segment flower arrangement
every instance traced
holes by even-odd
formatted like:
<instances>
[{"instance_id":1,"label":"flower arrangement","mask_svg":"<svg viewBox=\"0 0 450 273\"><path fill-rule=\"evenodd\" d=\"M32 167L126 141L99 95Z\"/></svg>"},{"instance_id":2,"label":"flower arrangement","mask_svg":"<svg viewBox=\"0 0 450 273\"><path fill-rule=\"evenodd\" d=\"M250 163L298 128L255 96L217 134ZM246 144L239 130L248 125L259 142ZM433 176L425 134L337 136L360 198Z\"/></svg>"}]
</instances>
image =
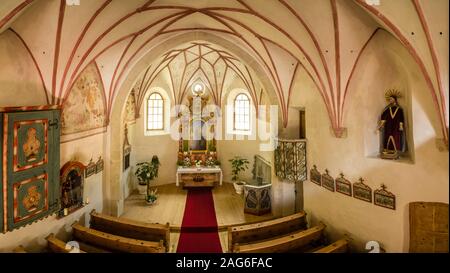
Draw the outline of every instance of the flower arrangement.
<instances>
[{"instance_id":1,"label":"flower arrangement","mask_svg":"<svg viewBox=\"0 0 450 273\"><path fill-rule=\"evenodd\" d=\"M206 161L206 166L211 167L215 165L216 160L215 160L211 157L209 157Z\"/></svg>"},{"instance_id":2,"label":"flower arrangement","mask_svg":"<svg viewBox=\"0 0 450 273\"><path fill-rule=\"evenodd\" d=\"M191 161L189 157L185 157L183 161L183 166L186 167L190 167L191 165Z\"/></svg>"},{"instance_id":3,"label":"flower arrangement","mask_svg":"<svg viewBox=\"0 0 450 273\"><path fill-rule=\"evenodd\" d=\"M158 197L157 190L158 189L150 190L150 188L147 192L146 198L146 202L150 204L151 204L155 203Z\"/></svg>"},{"instance_id":4,"label":"flower arrangement","mask_svg":"<svg viewBox=\"0 0 450 273\"><path fill-rule=\"evenodd\" d=\"M202 160L195 160L195 163L196 167L200 167L202 163Z\"/></svg>"}]
</instances>

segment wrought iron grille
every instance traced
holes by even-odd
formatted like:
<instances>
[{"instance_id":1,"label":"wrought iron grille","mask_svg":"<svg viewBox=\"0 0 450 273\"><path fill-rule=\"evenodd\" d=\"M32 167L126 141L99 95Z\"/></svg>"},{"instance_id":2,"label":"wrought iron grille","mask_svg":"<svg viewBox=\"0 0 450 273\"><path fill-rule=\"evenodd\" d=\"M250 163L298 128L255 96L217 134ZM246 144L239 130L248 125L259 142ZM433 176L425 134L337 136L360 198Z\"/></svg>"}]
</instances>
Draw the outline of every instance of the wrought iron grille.
<instances>
[{"instance_id":1,"label":"wrought iron grille","mask_svg":"<svg viewBox=\"0 0 450 273\"><path fill-rule=\"evenodd\" d=\"M307 179L306 156L306 140L292 140L278 139L276 149L274 155L275 168L276 176L282 179L294 182L300 181L304 181Z\"/></svg>"}]
</instances>

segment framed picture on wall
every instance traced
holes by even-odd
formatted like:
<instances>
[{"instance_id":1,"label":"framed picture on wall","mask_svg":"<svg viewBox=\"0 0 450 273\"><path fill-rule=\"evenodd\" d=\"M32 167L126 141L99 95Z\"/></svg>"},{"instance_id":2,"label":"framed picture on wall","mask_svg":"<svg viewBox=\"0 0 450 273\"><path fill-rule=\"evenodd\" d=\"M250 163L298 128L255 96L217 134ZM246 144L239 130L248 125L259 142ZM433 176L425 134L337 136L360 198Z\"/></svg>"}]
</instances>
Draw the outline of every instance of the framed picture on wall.
<instances>
[{"instance_id":1,"label":"framed picture on wall","mask_svg":"<svg viewBox=\"0 0 450 273\"><path fill-rule=\"evenodd\" d=\"M364 180L361 178L358 180L361 182L355 183L353 185L353 197L364 201L372 203L372 191L370 187L363 183Z\"/></svg>"},{"instance_id":2,"label":"framed picture on wall","mask_svg":"<svg viewBox=\"0 0 450 273\"><path fill-rule=\"evenodd\" d=\"M374 193L374 203L375 205L395 210L396 208L396 200L395 195L385 189L388 188L383 184L382 184L380 189L375 190Z\"/></svg>"},{"instance_id":3,"label":"framed picture on wall","mask_svg":"<svg viewBox=\"0 0 450 273\"><path fill-rule=\"evenodd\" d=\"M351 182L344 178L344 174L342 173L341 173L339 178L338 178L335 180L336 184L336 192L338 192L348 196L352 196L352 186Z\"/></svg>"},{"instance_id":4,"label":"framed picture on wall","mask_svg":"<svg viewBox=\"0 0 450 273\"><path fill-rule=\"evenodd\" d=\"M91 157L90 161L86 167L85 174L86 179L87 177L91 176L96 173L96 164L94 163L92 158Z\"/></svg>"},{"instance_id":5,"label":"framed picture on wall","mask_svg":"<svg viewBox=\"0 0 450 273\"><path fill-rule=\"evenodd\" d=\"M322 174L322 186L327 189L333 192L335 191L335 183L334 178L329 175L329 171L326 169L324 174Z\"/></svg>"},{"instance_id":6,"label":"framed picture on wall","mask_svg":"<svg viewBox=\"0 0 450 273\"><path fill-rule=\"evenodd\" d=\"M317 170L317 166L315 165L313 165L313 167L310 171L310 181L320 186L321 186L322 182L322 177L321 173Z\"/></svg>"},{"instance_id":7,"label":"framed picture on wall","mask_svg":"<svg viewBox=\"0 0 450 273\"><path fill-rule=\"evenodd\" d=\"M98 173L102 171L104 167L104 163L103 160L101 156L99 156L99 158L96 163L96 173Z\"/></svg>"}]
</instances>

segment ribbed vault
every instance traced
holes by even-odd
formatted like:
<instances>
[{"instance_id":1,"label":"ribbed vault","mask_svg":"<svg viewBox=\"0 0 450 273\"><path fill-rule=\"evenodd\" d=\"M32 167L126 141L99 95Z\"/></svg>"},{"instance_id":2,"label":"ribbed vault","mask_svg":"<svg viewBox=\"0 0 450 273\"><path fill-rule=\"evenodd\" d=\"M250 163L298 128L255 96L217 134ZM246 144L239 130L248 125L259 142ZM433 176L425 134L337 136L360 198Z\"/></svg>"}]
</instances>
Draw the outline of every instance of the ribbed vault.
<instances>
[{"instance_id":1,"label":"ribbed vault","mask_svg":"<svg viewBox=\"0 0 450 273\"><path fill-rule=\"evenodd\" d=\"M435 5L423 0L381 1L381 5L374 6L363 0L344 1L340 0L273 0L269 1L241 0L220 1L216 0L192 1L170 0L98 0L82 1L80 6L67 6L65 0L4 0L0 8L0 32L10 28L18 35L29 50L41 75L49 103L63 104L76 78L88 64L94 61L98 64L104 82L109 114L117 91L135 64L154 47L179 34L200 31L214 33L234 43L247 51L265 70L269 79L275 88L284 124L287 125L289 101L291 93L292 82L299 70L304 69L317 87L318 95L326 106L331 126L339 137L345 124L343 115L348 93L348 87L360 56L378 29L385 29L401 42L416 62L428 87L426 91L434 102L436 113L439 117L443 137L447 140L448 112L448 61L448 52L441 38L448 34L448 26L439 25L439 18L430 14L442 14L439 9L448 10L448 1L440 0ZM171 55L167 55L166 63L172 59ZM227 56L227 61L230 70L232 66ZM30 28L30 22L39 27ZM220 91L216 90L215 96L220 96Z\"/></svg>"}]
</instances>

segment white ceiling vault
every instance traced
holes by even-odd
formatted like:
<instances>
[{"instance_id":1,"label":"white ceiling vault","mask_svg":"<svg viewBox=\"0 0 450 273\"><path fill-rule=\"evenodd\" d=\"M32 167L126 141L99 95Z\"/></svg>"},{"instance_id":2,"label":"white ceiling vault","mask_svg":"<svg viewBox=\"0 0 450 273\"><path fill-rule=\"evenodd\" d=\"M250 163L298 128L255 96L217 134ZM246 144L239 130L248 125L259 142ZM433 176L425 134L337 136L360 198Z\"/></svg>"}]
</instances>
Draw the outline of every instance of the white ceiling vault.
<instances>
[{"instance_id":1,"label":"white ceiling vault","mask_svg":"<svg viewBox=\"0 0 450 273\"><path fill-rule=\"evenodd\" d=\"M372 5L364 0L200 0L193 1L175 0L81 0L80 5L68 6L65 0L3 0L0 5L0 33L10 28L21 38L31 54L42 77L43 84L48 93L49 103L62 104L78 74L91 62L97 61L103 79L109 112L117 91L134 65L154 47L171 38L185 32L200 31L214 33L242 47L264 68L270 81L274 86L283 115L283 122L287 125L287 113L293 78L300 69L304 69L318 89L318 95L326 106L331 123L336 135L340 135L345 124L343 115L349 83L360 56L378 29L383 29L389 32L405 46L417 64L428 86L427 92L433 99L444 137L447 141L448 114L446 104L448 100L448 62L442 60L448 60L448 26L439 23L448 18L448 0L381 0L379 5ZM232 56L219 58L230 70L233 66ZM166 61L176 58L169 54ZM215 96L220 96L220 90L216 90ZM183 58L189 54L184 51Z\"/></svg>"},{"instance_id":2,"label":"white ceiling vault","mask_svg":"<svg viewBox=\"0 0 450 273\"><path fill-rule=\"evenodd\" d=\"M221 106L225 95L224 91L229 90L231 85L237 78L249 92L257 108L260 103L263 95L262 85L257 78L256 73L239 58L235 56L227 50L220 46L203 41L195 41L183 44L165 53L150 64L136 81L134 88L138 113L146 93L158 77L162 75L168 84L174 104L180 104L186 99L191 86L198 81L203 82L210 91L213 102L217 105Z\"/></svg>"}]
</instances>

